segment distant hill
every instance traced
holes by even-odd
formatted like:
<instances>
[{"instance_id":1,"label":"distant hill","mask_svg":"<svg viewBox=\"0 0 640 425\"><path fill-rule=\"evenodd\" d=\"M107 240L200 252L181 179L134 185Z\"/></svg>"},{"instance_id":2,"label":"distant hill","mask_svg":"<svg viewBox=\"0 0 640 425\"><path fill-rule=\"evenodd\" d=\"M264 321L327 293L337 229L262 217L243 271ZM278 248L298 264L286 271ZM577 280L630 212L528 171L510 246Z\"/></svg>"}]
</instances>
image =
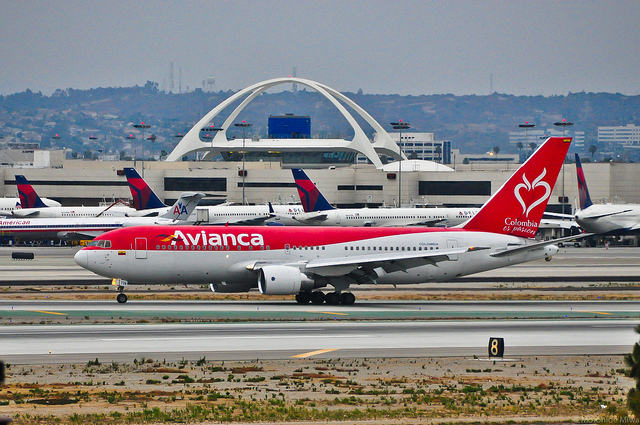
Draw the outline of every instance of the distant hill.
<instances>
[{"instance_id":1,"label":"distant hill","mask_svg":"<svg viewBox=\"0 0 640 425\"><path fill-rule=\"evenodd\" d=\"M149 82L144 86L79 90L58 90L51 97L28 91L0 97L0 135L4 141L41 141L43 147L64 146L81 153L95 152L99 149L126 154L130 142L124 136L133 131L131 124L143 121L151 125L146 135L157 135L156 143L146 145L147 152L171 151L178 141L175 135L186 132L208 111L234 93L229 91L210 93L199 90L187 93L175 94L159 91L157 83ZM412 131L434 132L438 140L451 140L454 148L459 148L465 153L483 153L498 145L503 153L515 153L515 148L508 144L508 132L518 130L517 125L526 121L537 124L538 128L552 128L554 122L565 118L575 123L573 129L585 131L585 150L597 141L597 126L640 124L640 96L627 96L619 94L581 92L562 96L515 96L495 93L487 96L424 95L420 96L381 95L357 93L345 93L384 126L390 127L389 123L401 119L411 123ZM262 94L243 111L238 119L253 123L252 134L266 136L268 116L289 113L311 116L313 134L317 137L349 137L353 134L349 125L328 101L314 91L301 90ZM365 122L361 122L365 131L372 132ZM87 139L95 133L97 140ZM226 115L214 124L220 125ZM235 129L230 129L228 134L233 136ZM57 133L60 139L51 139Z\"/></svg>"}]
</instances>

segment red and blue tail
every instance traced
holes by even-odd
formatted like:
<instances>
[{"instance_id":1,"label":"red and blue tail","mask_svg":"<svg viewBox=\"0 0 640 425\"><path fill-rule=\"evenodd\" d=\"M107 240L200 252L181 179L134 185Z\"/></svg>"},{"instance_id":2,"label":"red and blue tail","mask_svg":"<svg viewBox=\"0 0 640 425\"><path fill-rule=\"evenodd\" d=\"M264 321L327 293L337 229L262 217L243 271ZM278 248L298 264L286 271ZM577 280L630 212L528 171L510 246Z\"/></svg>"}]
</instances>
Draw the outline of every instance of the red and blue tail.
<instances>
[{"instance_id":1,"label":"red and blue tail","mask_svg":"<svg viewBox=\"0 0 640 425\"><path fill-rule=\"evenodd\" d=\"M575 155L578 186L580 209L583 210L587 208L593 204L591 200L587 186L585 177L580 159L577 153Z\"/></svg>"},{"instance_id":2,"label":"red and blue tail","mask_svg":"<svg viewBox=\"0 0 640 425\"><path fill-rule=\"evenodd\" d=\"M464 229L498 233L531 238L535 237L539 224L545 210L570 145L572 139L567 137L552 137L547 139L483 206L478 213L462 226Z\"/></svg>"},{"instance_id":3,"label":"red and blue tail","mask_svg":"<svg viewBox=\"0 0 640 425\"><path fill-rule=\"evenodd\" d=\"M129 186L133 200L135 209L139 211L142 210L153 209L166 207L166 206L153 191L135 169L130 167L125 167L124 170Z\"/></svg>"},{"instance_id":4,"label":"red and blue tail","mask_svg":"<svg viewBox=\"0 0 640 425\"><path fill-rule=\"evenodd\" d=\"M294 168L292 171L302 205L305 212L320 211L335 209L326 199L321 193L313 182L309 178L303 170Z\"/></svg>"},{"instance_id":5,"label":"red and blue tail","mask_svg":"<svg viewBox=\"0 0 640 425\"><path fill-rule=\"evenodd\" d=\"M48 206L43 202L27 179L24 175L15 175L16 182L19 196L20 200L21 208L47 208Z\"/></svg>"}]
</instances>

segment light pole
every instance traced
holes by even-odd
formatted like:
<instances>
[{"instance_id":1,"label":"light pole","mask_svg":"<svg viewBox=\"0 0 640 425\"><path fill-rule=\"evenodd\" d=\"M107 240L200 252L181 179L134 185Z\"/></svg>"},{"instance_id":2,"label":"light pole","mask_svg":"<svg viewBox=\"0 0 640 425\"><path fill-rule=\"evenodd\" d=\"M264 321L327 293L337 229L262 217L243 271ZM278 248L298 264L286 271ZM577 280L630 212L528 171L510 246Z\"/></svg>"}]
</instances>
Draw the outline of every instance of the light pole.
<instances>
[{"instance_id":1,"label":"light pole","mask_svg":"<svg viewBox=\"0 0 640 425\"><path fill-rule=\"evenodd\" d=\"M200 130L203 132L210 132L214 134L213 136L208 133L202 138L210 140L211 144L211 152L210 150L211 157L211 161L213 161L213 140L215 137L216 133L223 130L223 128L219 128L214 126L214 125L209 126L211 127L205 127Z\"/></svg>"},{"instance_id":2,"label":"light pole","mask_svg":"<svg viewBox=\"0 0 640 425\"><path fill-rule=\"evenodd\" d=\"M150 128L150 125L146 124L143 122L139 123L141 124L137 124L133 125L134 128L141 129L142 131L142 178L144 178L144 152L145 130Z\"/></svg>"},{"instance_id":3,"label":"light pole","mask_svg":"<svg viewBox=\"0 0 640 425\"><path fill-rule=\"evenodd\" d=\"M137 150L138 149L134 148L133 160L134 164L134 168L136 168L136 158ZM130 133L127 137L126 135L126 139L130 140L134 140L136 139L135 135L131 134ZM131 143L133 143L132 141Z\"/></svg>"},{"instance_id":4,"label":"light pole","mask_svg":"<svg viewBox=\"0 0 640 425\"><path fill-rule=\"evenodd\" d=\"M533 124L532 124L527 121L523 124L519 124L520 129L521 128L524 128L525 132L525 147L528 143L528 130L535 127L537 125ZM519 156L519 162L521 159L519 154Z\"/></svg>"},{"instance_id":5,"label":"light pole","mask_svg":"<svg viewBox=\"0 0 640 425\"><path fill-rule=\"evenodd\" d=\"M402 188L401 181L402 169L401 171L402 165L402 130L410 129L410 123L400 120L397 122L392 122L391 125L394 130L399 130L399 141L398 145L399 149L399 157L398 180L398 207L402 207L401 200L401 192Z\"/></svg>"},{"instance_id":6,"label":"light pole","mask_svg":"<svg viewBox=\"0 0 640 425\"><path fill-rule=\"evenodd\" d=\"M246 123L244 119L241 123L235 123L234 126L243 128L243 135L242 144L243 148L242 153L242 204L245 205L245 179L246 175L245 164L245 136L246 128L252 126L252 123Z\"/></svg>"},{"instance_id":7,"label":"light pole","mask_svg":"<svg viewBox=\"0 0 640 425\"><path fill-rule=\"evenodd\" d=\"M562 214L565 214L565 169L564 162L565 162L563 159L562 170ZM562 135L564 138L566 127L572 126L575 123L566 121L566 119L561 120L563 121L553 123L555 124L553 126L562 127Z\"/></svg>"}]
</instances>

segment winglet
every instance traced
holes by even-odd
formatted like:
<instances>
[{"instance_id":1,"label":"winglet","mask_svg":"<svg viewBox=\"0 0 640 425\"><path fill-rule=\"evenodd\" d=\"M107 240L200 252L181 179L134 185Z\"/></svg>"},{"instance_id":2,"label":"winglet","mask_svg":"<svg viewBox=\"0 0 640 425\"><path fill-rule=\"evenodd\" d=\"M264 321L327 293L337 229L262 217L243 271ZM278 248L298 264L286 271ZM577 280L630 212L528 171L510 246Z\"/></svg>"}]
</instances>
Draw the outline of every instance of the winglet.
<instances>
[{"instance_id":1,"label":"winglet","mask_svg":"<svg viewBox=\"0 0 640 425\"><path fill-rule=\"evenodd\" d=\"M302 169L293 168L292 171L302 205L305 212L322 211L335 209L326 199Z\"/></svg>"},{"instance_id":2,"label":"winglet","mask_svg":"<svg viewBox=\"0 0 640 425\"><path fill-rule=\"evenodd\" d=\"M133 167L125 167L124 170L133 200L134 206L137 211L149 209L153 209L166 207L166 206L153 191L145 181Z\"/></svg>"},{"instance_id":3,"label":"winglet","mask_svg":"<svg viewBox=\"0 0 640 425\"><path fill-rule=\"evenodd\" d=\"M491 232L531 238L535 236L568 150L572 139L567 137L550 137L540 147L503 185L468 222L463 225L463 229Z\"/></svg>"},{"instance_id":4,"label":"winglet","mask_svg":"<svg viewBox=\"0 0 640 425\"><path fill-rule=\"evenodd\" d=\"M21 205L21 208L47 208L48 206L43 202L27 179L24 175L15 175L16 182Z\"/></svg>"},{"instance_id":5,"label":"winglet","mask_svg":"<svg viewBox=\"0 0 640 425\"><path fill-rule=\"evenodd\" d=\"M589 193L586 182L586 180L579 155L576 152L575 157L578 186L580 209L583 210L593 205Z\"/></svg>"}]
</instances>

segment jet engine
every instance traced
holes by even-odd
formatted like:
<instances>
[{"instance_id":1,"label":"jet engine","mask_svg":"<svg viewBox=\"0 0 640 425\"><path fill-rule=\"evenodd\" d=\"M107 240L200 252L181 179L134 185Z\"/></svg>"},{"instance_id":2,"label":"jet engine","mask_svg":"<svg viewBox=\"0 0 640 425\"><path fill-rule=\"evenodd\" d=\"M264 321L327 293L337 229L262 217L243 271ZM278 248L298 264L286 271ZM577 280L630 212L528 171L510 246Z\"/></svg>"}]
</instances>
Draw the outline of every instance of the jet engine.
<instances>
[{"instance_id":1,"label":"jet engine","mask_svg":"<svg viewBox=\"0 0 640 425\"><path fill-rule=\"evenodd\" d=\"M258 288L262 294L271 295L283 295L298 294L301 290L312 289L315 283L310 279L297 268L288 266L266 266L261 268L258 280Z\"/></svg>"},{"instance_id":2,"label":"jet engine","mask_svg":"<svg viewBox=\"0 0 640 425\"><path fill-rule=\"evenodd\" d=\"M225 282L216 282L209 285L212 292L217 293L240 293L249 292L251 288L255 288L255 284L244 284L246 283L238 284L229 284Z\"/></svg>"}]
</instances>

